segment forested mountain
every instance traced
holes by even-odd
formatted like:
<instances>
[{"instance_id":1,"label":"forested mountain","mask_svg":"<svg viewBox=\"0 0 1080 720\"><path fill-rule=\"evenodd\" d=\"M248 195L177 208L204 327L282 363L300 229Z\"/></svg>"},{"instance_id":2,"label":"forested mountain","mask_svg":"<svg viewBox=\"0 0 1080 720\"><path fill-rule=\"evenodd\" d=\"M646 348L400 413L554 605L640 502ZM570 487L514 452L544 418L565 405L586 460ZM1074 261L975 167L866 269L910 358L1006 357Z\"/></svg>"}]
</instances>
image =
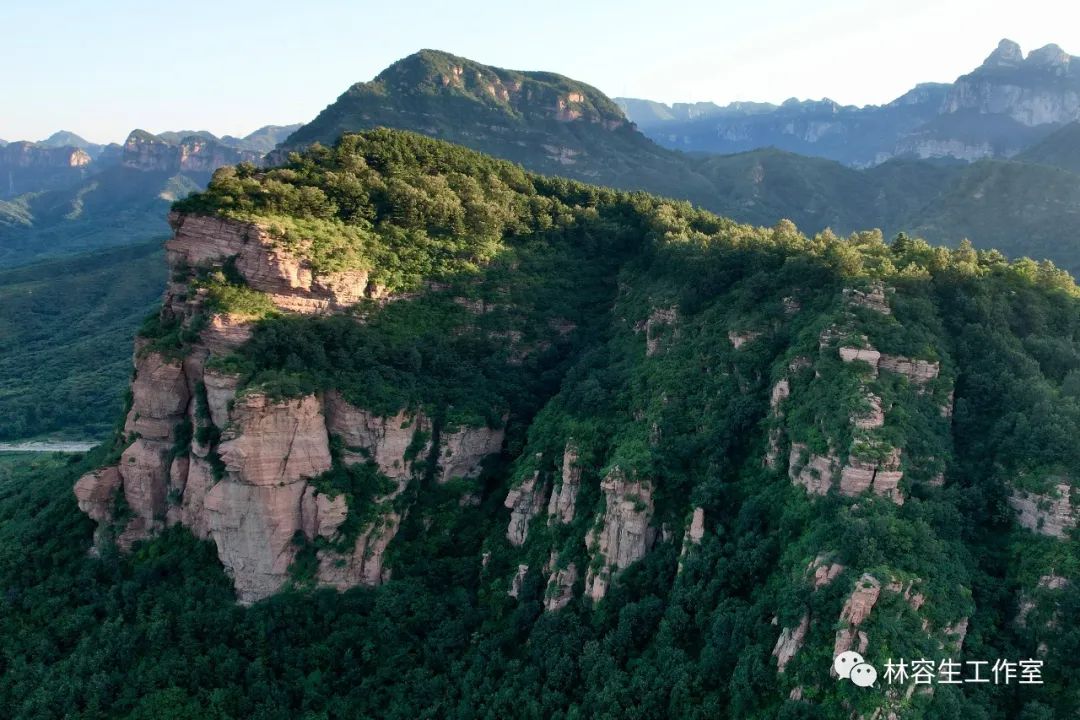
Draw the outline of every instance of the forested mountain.
<instances>
[{"instance_id":1,"label":"forested mountain","mask_svg":"<svg viewBox=\"0 0 1080 720\"><path fill-rule=\"evenodd\" d=\"M647 135L666 147L691 151L726 154L771 146L797 153L828 158L857 167L873 165L894 157L951 158L967 161L1012 157L1067 123L1080 120L1080 60L1052 44L1033 51L1025 57L1019 45L1006 38L979 67L950 84L922 83L887 105L875 106L844 106L827 98L820 101L789 99L780 105L740 101L723 107L708 102L665 104L633 98L615 98L617 102Z\"/></svg>"},{"instance_id":2,"label":"forested mountain","mask_svg":"<svg viewBox=\"0 0 1080 720\"><path fill-rule=\"evenodd\" d=\"M787 218L810 233L829 228L841 234L875 226L890 236L902 231L954 246L967 237L978 247L996 247L1014 256L1049 257L1073 272L1080 270L1080 243L1072 229L1080 212L1080 176L1026 163L959 164L896 159L863 171L836 162L767 148L731 155L690 155L661 149L626 122L613 102L588 85L548 73L523 73L490 67L444 53L426 50L397 62L371 82L355 84L312 122L291 135L286 145L292 149L313 142L332 145L340 133L384 126L405 129L448 140L519 163L529 170L683 199L739 221L768 226ZM945 86L920 86L894 103L910 113L941 104L950 90ZM770 109L745 103L734 109L720 109L712 116L747 115L756 118L769 116ZM709 116L706 108L675 109L697 118ZM855 147L850 136L835 139L846 147Z\"/></svg>"},{"instance_id":3,"label":"forested mountain","mask_svg":"<svg viewBox=\"0 0 1080 720\"><path fill-rule=\"evenodd\" d=\"M1074 478L1080 470L1080 289L1050 263L1007 262L998 252L939 248L902 236L889 245L876 233L802 235L789 223L754 229L674 201L529 174L514 165L414 134L377 129L295 157L283 168L222 168L207 190L175 205L168 289L159 315L140 333L128 417L112 443L82 461L0 466L0 702L10 717L255 718L436 717L1067 718L1080 711L1080 632L1068 619L1080 611ZM834 653L855 649L883 670L886 659L1042 660L1044 685L879 683L864 689L829 675Z\"/></svg>"}]
</instances>

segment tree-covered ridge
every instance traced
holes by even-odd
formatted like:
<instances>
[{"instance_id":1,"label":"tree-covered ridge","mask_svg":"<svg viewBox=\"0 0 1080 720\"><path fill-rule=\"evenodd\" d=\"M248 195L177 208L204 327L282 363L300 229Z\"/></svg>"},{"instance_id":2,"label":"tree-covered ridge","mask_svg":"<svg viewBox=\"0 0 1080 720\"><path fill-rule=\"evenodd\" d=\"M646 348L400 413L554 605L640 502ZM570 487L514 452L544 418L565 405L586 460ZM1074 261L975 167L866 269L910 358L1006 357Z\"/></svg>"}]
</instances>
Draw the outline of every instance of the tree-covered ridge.
<instances>
[{"instance_id":1,"label":"tree-covered ridge","mask_svg":"<svg viewBox=\"0 0 1080 720\"><path fill-rule=\"evenodd\" d=\"M91 529L66 489L101 456L68 467L0 466L0 703L16 718L342 718L361 717L846 718L886 707L902 718L1064 718L1076 715L1080 633L1066 621L1080 606L1076 531L1056 537L1018 526L1010 500L1018 490L1040 493L1080 472L1074 439L1080 429L1080 298L1071 277L1052 266L970 247L939 248L903 235L888 243L877 233L803 235L790 222L763 229L740 225L679 202L540 178L460 148L403 133L377 130L295 159L283 170L233 173L179 209L261 221L313 223L328 235L283 236L295 252L333 264L395 262L392 238L413 237L422 271L387 271L407 291L330 316L277 315L259 320L249 341L223 362L248 383L284 395L340 390L359 406L384 414L417 406L442 423L506 422L504 447L473 484L414 481L401 499L409 508L388 551L389 581L347 592L290 590L247 609L237 608L213 550L178 527L122 556L85 557ZM942 686L904 698L835 681L828 673L844 606L868 575L881 585L880 600L860 625L868 657L1045 658L1046 686ZM643 518L657 537L644 554L614 571L590 538L603 524L615 475L635 485L618 506ZM899 495L852 491L798 471L805 455L835 456L837 466L886 458L899 447ZM520 545L508 541L508 491L562 486L569 462L581 472L575 510L552 522L542 501ZM447 223L464 181L443 178L458 173L476 183L475 198L499 197L496 232L450 236ZM566 607L551 611L551 573L577 568ZM806 637L781 674L774 650L807 617ZM360 500L372 478L341 477L337 469L321 480ZM597 603L587 597L586 579L611 570L611 587ZM842 349L877 351L892 363L849 360ZM873 414L869 394L877 398L881 422L855 424ZM699 508L704 521L696 541L688 529ZM814 570L836 567L819 587ZM902 372L905 362L937 373Z\"/></svg>"},{"instance_id":2,"label":"tree-covered ridge","mask_svg":"<svg viewBox=\"0 0 1080 720\"><path fill-rule=\"evenodd\" d=\"M549 72L515 71L489 66L441 51L425 49L393 63L370 82L357 82L314 121L294 132L286 141L287 146L294 147L359 129L345 125L352 105L364 108L365 101L379 102L380 97L399 97L405 104L404 111L420 110L433 101L451 103L450 109L465 115L492 112L505 115L508 120L525 126L546 120L583 120L590 123L608 123L611 127L629 125L617 104L598 90L582 82Z\"/></svg>"}]
</instances>

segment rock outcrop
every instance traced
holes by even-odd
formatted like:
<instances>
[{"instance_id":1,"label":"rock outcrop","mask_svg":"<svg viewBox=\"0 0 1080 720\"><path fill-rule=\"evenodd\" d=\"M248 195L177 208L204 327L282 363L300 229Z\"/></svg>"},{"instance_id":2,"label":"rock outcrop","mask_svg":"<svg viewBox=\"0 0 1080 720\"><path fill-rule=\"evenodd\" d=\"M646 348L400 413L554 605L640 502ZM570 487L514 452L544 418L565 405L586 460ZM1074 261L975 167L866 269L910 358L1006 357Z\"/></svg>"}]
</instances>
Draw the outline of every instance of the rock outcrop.
<instances>
[{"instance_id":1,"label":"rock outcrop","mask_svg":"<svg viewBox=\"0 0 1080 720\"><path fill-rule=\"evenodd\" d=\"M667 333L674 331L678 321L678 309L673 306L666 308L654 308L646 320L634 327L636 331L644 331L646 338L646 357L653 357L661 351L663 340Z\"/></svg>"},{"instance_id":2,"label":"rock outcrop","mask_svg":"<svg viewBox=\"0 0 1080 720\"><path fill-rule=\"evenodd\" d=\"M619 467L613 467L602 482L601 489L604 495L605 508L598 520L598 526L586 537L586 545L593 557L586 576L585 593L596 602L606 595L615 572L625 568L645 555L655 540L656 532L650 525L654 510L652 483L648 479L630 478Z\"/></svg>"},{"instance_id":3,"label":"rock outcrop","mask_svg":"<svg viewBox=\"0 0 1080 720\"><path fill-rule=\"evenodd\" d=\"M359 462L369 459L376 463L383 474L392 479L399 480L408 478L412 471L411 460L425 460L430 450L431 422L421 413L411 413L404 411L389 417L381 417L350 404L337 391L330 391L325 397L327 427L331 435L339 436L344 444L344 458L347 463Z\"/></svg>"},{"instance_id":4,"label":"rock outcrop","mask_svg":"<svg viewBox=\"0 0 1080 720\"><path fill-rule=\"evenodd\" d=\"M913 383L921 386L938 377L940 370L940 363L936 362L909 358L901 356L881 355L878 368L906 376Z\"/></svg>"},{"instance_id":5,"label":"rock outcrop","mask_svg":"<svg viewBox=\"0 0 1080 720\"><path fill-rule=\"evenodd\" d=\"M240 482L255 486L279 487L321 474L331 467L328 436L320 402L314 395L275 402L263 394L254 393L237 400L230 424L223 433L219 451L227 469Z\"/></svg>"},{"instance_id":6,"label":"rock outcrop","mask_svg":"<svg viewBox=\"0 0 1080 720\"><path fill-rule=\"evenodd\" d=\"M559 610L569 604L573 598L573 588L578 579L578 573L576 564L571 562L564 568L557 568L557 556L553 555L549 564L551 568L545 595L544 605L546 611L550 612Z\"/></svg>"},{"instance_id":7,"label":"rock outcrop","mask_svg":"<svg viewBox=\"0 0 1080 720\"><path fill-rule=\"evenodd\" d=\"M467 427L463 426L450 431L444 431L440 438L438 460L439 469L438 478L439 483L445 483L455 478L473 479L479 476L484 459L501 451L505 430L486 427Z\"/></svg>"},{"instance_id":8,"label":"rock outcrop","mask_svg":"<svg viewBox=\"0 0 1080 720\"><path fill-rule=\"evenodd\" d=\"M850 304L884 314L891 314L891 310L888 304L884 284L880 282L875 282L865 292L854 288L848 288L844 289L844 295Z\"/></svg>"},{"instance_id":9,"label":"rock outcrop","mask_svg":"<svg viewBox=\"0 0 1080 720\"><path fill-rule=\"evenodd\" d=\"M1074 507L1071 500L1072 488L1067 482L1058 482L1050 493L1042 494L1032 493L1016 489L1008 499L1009 504L1017 511L1017 520L1020 525L1035 532L1061 539L1065 538L1070 530L1076 527L1080 511Z\"/></svg>"},{"instance_id":10,"label":"rock outcrop","mask_svg":"<svg viewBox=\"0 0 1080 720\"><path fill-rule=\"evenodd\" d=\"M376 288L368 283L368 272L359 270L319 274L313 270L309 262L293 254L274 238L269 229L257 224L222 218L172 213L169 218L175 234L166 244L170 266L179 268L220 267L229 259L250 288L266 294L272 303L283 311L306 314L331 312L344 309L375 293Z\"/></svg>"},{"instance_id":11,"label":"rock outcrop","mask_svg":"<svg viewBox=\"0 0 1080 720\"><path fill-rule=\"evenodd\" d=\"M880 597L881 583L873 575L865 574L858 579L855 587L843 606L839 619L841 625L836 634L833 657L853 648L865 653L868 637L857 629L870 614Z\"/></svg>"},{"instance_id":12,"label":"rock outcrop","mask_svg":"<svg viewBox=\"0 0 1080 720\"><path fill-rule=\"evenodd\" d=\"M785 627L782 631L772 652L772 656L777 659L778 672L783 673L787 665L795 656L804 643L810 626L810 614L805 612L796 628Z\"/></svg>"},{"instance_id":13,"label":"rock outcrop","mask_svg":"<svg viewBox=\"0 0 1080 720\"><path fill-rule=\"evenodd\" d=\"M579 464L579 452L577 446L572 440L565 445L562 463L561 483L552 491L548 506L548 524L568 524L572 522L576 513L577 499L580 490L582 478L582 469Z\"/></svg>"},{"instance_id":14,"label":"rock outcrop","mask_svg":"<svg viewBox=\"0 0 1080 720\"><path fill-rule=\"evenodd\" d=\"M848 496L856 496L870 489L877 495L888 498L899 505L904 503L903 496L898 487L900 481L903 477L903 473L900 469L901 450L894 448L882 460L869 460L853 455L849 457L848 462L841 471L839 487L841 494Z\"/></svg>"},{"instance_id":15,"label":"rock outcrop","mask_svg":"<svg viewBox=\"0 0 1080 720\"><path fill-rule=\"evenodd\" d=\"M792 443L789 459L789 476L794 484L802 485L810 494L825 495L831 487L839 460L833 455L824 455L810 454L806 445L801 443Z\"/></svg>"},{"instance_id":16,"label":"rock outcrop","mask_svg":"<svg viewBox=\"0 0 1080 720\"><path fill-rule=\"evenodd\" d=\"M544 509L547 490L546 484L540 480L538 472L533 475L509 491L504 503L504 507L511 509L511 514L507 531L507 537L512 546L520 546L524 544L528 536L529 522Z\"/></svg>"},{"instance_id":17,"label":"rock outcrop","mask_svg":"<svg viewBox=\"0 0 1080 720\"><path fill-rule=\"evenodd\" d=\"M199 538L212 539L242 603L254 602L276 592L289 580L289 567L306 542L319 542L314 583L340 589L381 583L390 575L384 557L406 511L394 502L431 456L432 424L423 413L403 411L386 418L349 404L337 391L276 400L256 390L238 393L242 378L209 361L233 351L251 335L250 318L205 312L206 291L191 284L195 268L223 268L226 262L254 289L268 295L283 312L328 312L348 307L372 291L363 272L319 275L277 245L266 230L250 223L205 217L172 215L175 236L166 244L173 277L166 291L161 314L162 323L179 323L194 336L181 359L164 353L148 340L137 341L131 408L125 424L129 444L117 465L80 478L75 489L81 508L97 522L95 549L113 536L121 551L153 536L167 525L183 525ZM345 523L353 509L351 495L320 493L316 479L332 467L331 435L343 438L342 464L371 463L394 484L382 496L363 499L377 507L356 508L372 519L359 529ZM476 476L483 458L501 449L502 431L489 428L459 428L442 434L439 479ZM121 491L128 511L120 528L114 510Z\"/></svg>"}]
</instances>

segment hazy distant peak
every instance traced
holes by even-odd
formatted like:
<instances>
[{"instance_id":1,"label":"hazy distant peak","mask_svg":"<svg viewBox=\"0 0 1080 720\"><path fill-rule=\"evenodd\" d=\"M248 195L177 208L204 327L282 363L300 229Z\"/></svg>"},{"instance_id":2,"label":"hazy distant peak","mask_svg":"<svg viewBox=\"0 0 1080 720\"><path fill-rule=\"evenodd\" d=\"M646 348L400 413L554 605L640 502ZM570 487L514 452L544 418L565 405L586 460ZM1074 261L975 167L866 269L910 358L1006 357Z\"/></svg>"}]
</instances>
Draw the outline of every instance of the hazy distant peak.
<instances>
[{"instance_id":1,"label":"hazy distant peak","mask_svg":"<svg viewBox=\"0 0 1080 720\"><path fill-rule=\"evenodd\" d=\"M38 143L43 146L56 148L63 147L73 147L81 149L90 148L93 144L71 131L61 130L54 133L47 138Z\"/></svg>"},{"instance_id":2,"label":"hazy distant peak","mask_svg":"<svg viewBox=\"0 0 1080 720\"><path fill-rule=\"evenodd\" d=\"M995 50L987 57L983 64L984 67L993 66L1012 66L1020 64L1023 60L1023 54L1020 45L1014 41L1007 39L1002 39Z\"/></svg>"},{"instance_id":3,"label":"hazy distant peak","mask_svg":"<svg viewBox=\"0 0 1080 720\"><path fill-rule=\"evenodd\" d=\"M1031 65L1052 68L1068 66L1071 60L1070 55L1064 51L1061 47L1055 44L1049 44L1041 48L1031 51L1028 56L1026 62Z\"/></svg>"}]
</instances>

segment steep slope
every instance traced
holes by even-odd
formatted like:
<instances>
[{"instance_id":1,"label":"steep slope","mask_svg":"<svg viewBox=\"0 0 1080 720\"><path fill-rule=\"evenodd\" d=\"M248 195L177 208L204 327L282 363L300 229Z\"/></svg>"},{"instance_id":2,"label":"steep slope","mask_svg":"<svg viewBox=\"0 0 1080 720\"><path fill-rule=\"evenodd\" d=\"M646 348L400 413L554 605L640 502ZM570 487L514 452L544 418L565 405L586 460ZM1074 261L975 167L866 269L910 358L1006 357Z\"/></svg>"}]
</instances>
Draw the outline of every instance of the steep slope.
<instances>
[{"instance_id":1,"label":"steep slope","mask_svg":"<svg viewBox=\"0 0 1080 720\"><path fill-rule=\"evenodd\" d=\"M712 189L681 156L662 149L635 130L614 102L590 85L552 73L504 70L438 51L423 50L391 65L372 81L355 84L311 122L294 132L284 144L291 149L315 142L332 145L343 132L355 132L382 126L415 131L518 163L532 171L626 189L639 189L707 204Z\"/></svg>"},{"instance_id":2,"label":"steep slope","mask_svg":"<svg viewBox=\"0 0 1080 720\"><path fill-rule=\"evenodd\" d=\"M78 506L98 524L93 543L105 570L133 578L119 598L68 549L62 566L94 578L61 593L73 609L84 592L112 619L138 601L148 619L171 597L180 617L154 625L152 646L124 633L100 673L117 683L137 668L160 667L154 686L111 699L83 669L107 622L85 622L74 643L34 601L49 591L33 563L8 561L0 571L25 578L1 625L10 662L0 693L24 715L89 696L113 713L191 706L204 694L227 693L236 714L445 715L509 717L1012 717L1045 711L1068 716L1078 710L1076 628L1053 625L1055 614L1074 610L1078 570L1074 479L1079 471L1080 290L1054 266L902 239L889 246L876 234L803 236L789 223L757 230L669 201L529 175L512 165L412 134L379 129L297 157L285 168L220 170L208 190L177 205L168 250L172 273L158 322L140 338L125 431L74 485ZM829 677L833 654L855 648L882 669L888 657L1044 658L1049 669L1037 695L1009 687L888 685L865 690ZM48 506L66 535L91 545L89 524L74 522L70 500ZM35 677L66 678L53 698L19 692ZM219 561L248 610L225 613ZM36 554L33 523L0 527ZM212 644L215 661L184 666ZM32 482L15 494L33 502Z\"/></svg>"},{"instance_id":3,"label":"steep slope","mask_svg":"<svg viewBox=\"0 0 1080 720\"><path fill-rule=\"evenodd\" d=\"M1073 122L1066 125L1039 143L1027 149L1015 158L1024 162L1054 166L1080 175L1080 122Z\"/></svg>"}]
</instances>

